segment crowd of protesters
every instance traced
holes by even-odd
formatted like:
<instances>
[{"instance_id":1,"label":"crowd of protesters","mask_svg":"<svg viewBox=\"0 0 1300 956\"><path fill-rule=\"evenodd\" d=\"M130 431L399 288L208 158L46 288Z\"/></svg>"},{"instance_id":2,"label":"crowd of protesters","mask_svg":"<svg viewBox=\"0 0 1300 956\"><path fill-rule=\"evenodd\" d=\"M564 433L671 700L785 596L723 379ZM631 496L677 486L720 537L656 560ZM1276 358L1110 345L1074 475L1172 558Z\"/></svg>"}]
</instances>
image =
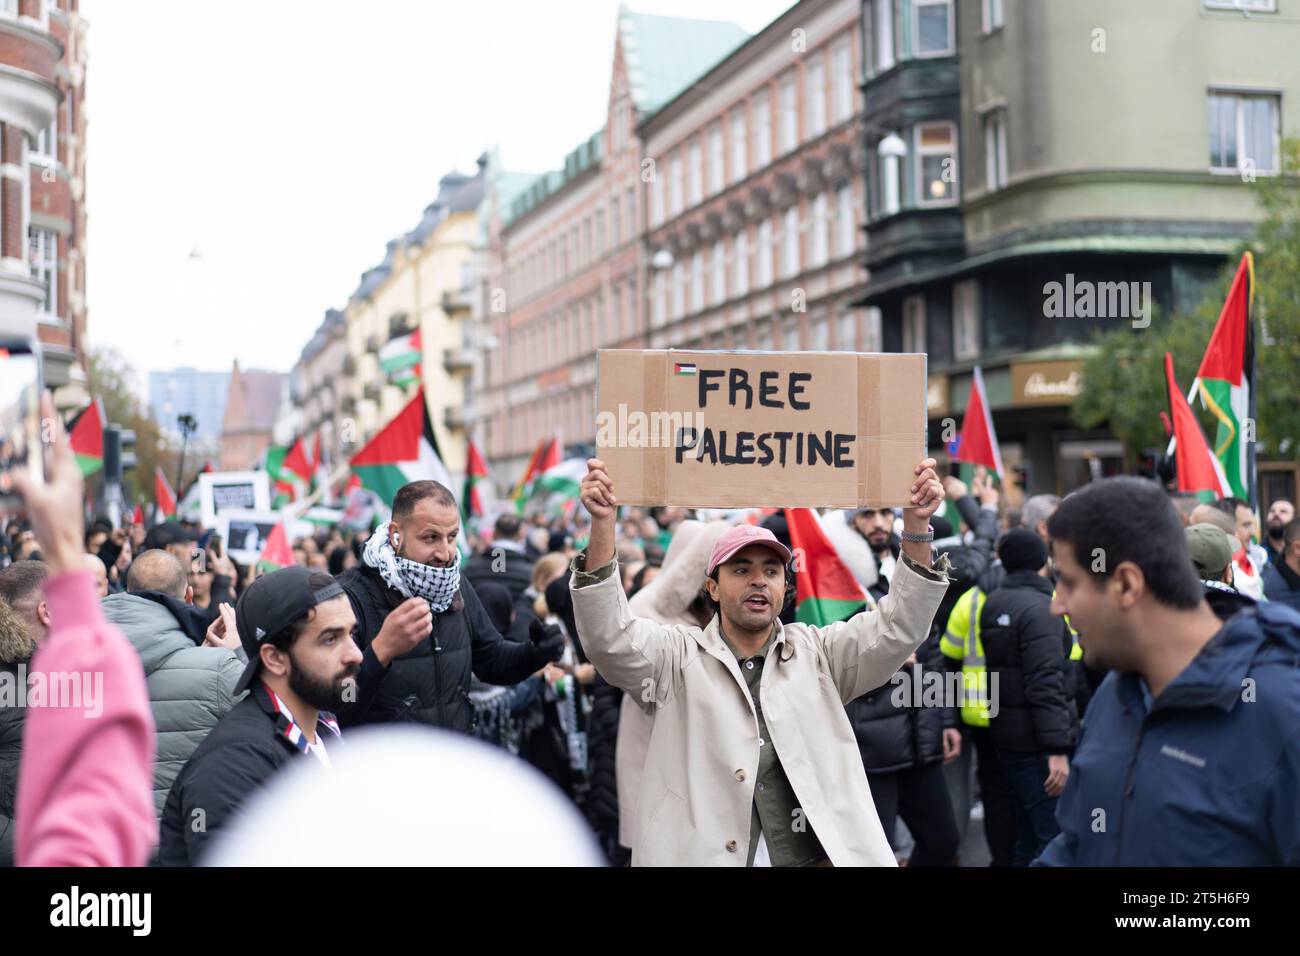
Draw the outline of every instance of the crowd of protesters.
<instances>
[{"instance_id":1,"label":"crowd of protesters","mask_svg":"<svg viewBox=\"0 0 1300 956\"><path fill-rule=\"evenodd\" d=\"M939 478L932 459L916 465L913 508L824 512L820 528L863 592L859 610L824 628L795 621L793 544L785 511L727 513L618 505L615 480L593 459L578 501L553 514L500 513L464 524L456 496L432 480L408 483L370 532L327 528L293 543L296 565L266 573L234 561L211 530L176 521L145 527L84 520L82 480L64 444L43 487L20 484L25 500L0 531L0 864L195 864L207 861L253 798L299 759L328 772L358 728L407 724L473 737L538 770L580 813L609 864L852 865L959 865L972 821L981 820L991 865L1300 864L1300 523L1289 500L1270 501L1259 537L1249 505L1234 499L1206 504L1137 478L1099 480L1065 497L1035 495L1012 509L992 479ZM104 677L98 700L40 701L11 689L47 676L92 672ZM962 693L898 694L938 676ZM940 515L945 499L955 505L955 524Z\"/></svg>"}]
</instances>

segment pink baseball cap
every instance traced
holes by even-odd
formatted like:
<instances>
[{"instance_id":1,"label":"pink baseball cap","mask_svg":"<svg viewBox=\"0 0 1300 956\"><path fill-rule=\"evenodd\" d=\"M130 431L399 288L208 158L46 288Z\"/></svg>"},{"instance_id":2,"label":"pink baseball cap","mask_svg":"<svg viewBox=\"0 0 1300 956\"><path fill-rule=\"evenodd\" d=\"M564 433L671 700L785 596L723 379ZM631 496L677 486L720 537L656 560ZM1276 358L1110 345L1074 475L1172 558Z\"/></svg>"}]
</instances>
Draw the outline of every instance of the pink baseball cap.
<instances>
[{"instance_id":1,"label":"pink baseball cap","mask_svg":"<svg viewBox=\"0 0 1300 956\"><path fill-rule=\"evenodd\" d=\"M720 565L748 546L757 545L766 547L778 554L784 563L791 559L791 553L787 547L780 542L770 530L753 525L742 524L729 529L720 536L711 554L706 573L711 574Z\"/></svg>"}]
</instances>

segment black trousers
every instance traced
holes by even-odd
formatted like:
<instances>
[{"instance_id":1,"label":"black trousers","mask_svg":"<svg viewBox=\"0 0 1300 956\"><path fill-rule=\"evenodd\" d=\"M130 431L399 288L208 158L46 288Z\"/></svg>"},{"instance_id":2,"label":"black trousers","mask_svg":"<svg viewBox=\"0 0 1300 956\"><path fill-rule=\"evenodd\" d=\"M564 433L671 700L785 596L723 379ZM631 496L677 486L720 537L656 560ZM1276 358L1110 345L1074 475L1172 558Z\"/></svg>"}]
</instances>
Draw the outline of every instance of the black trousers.
<instances>
[{"instance_id":1,"label":"black trousers","mask_svg":"<svg viewBox=\"0 0 1300 956\"><path fill-rule=\"evenodd\" d=\"M969 735L974 742L976 753L976 777L983 805L985 834L991 857L990 866L1009 867L1013 864L1017 839L1016 808L1014 797L998 757L998 752L991 740L989 727L968 727Z\"/></svg>"},{"instance_id":2,"label":"black trousers","mask_svg":"<svg viewBox=\"0 0 1300 956\"><path fill-rule=\"evenodd\" d=\"M870 789L881 823L892 848L895 840L896 819L901 816L915 840L915 847L908 866L950 866L954 864L959 846L959 837L941 760L926 765L892 772L869 774Z\"/></svg>"}]
</instances>

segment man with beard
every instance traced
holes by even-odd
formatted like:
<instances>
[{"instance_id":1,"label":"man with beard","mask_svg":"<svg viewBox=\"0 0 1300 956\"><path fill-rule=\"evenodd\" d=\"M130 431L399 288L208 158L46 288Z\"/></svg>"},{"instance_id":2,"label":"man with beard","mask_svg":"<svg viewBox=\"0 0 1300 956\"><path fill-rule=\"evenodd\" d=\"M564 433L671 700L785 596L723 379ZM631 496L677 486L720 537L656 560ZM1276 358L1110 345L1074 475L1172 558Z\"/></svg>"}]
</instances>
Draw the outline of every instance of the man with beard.
<instances>
[{"instance_id":1,"label":"man with beard","mask_svg":"<svg viewBox=\"0 0 1300 956\"><path fill-rule=\"evenodd\" d=\"M865 508L855 511L852 520L852 526L865 539L875 558L877 569L877 584L870 589L873 598L878 601L887 594L901 548L900 542L894 532L895 514L891 508Z\"/></svg>"},{"instance_id":2,"label":"man with beard","mask_svg":"<svg viewBox=\"0 0 1300 956\"><path fill-rule=\"evenodd\" d=\"M351 635L357 622L342 588L331 576L296 566L278 570L255 581L244 593L236 610L236 628L249 662L235 690L250 693L227 713L184 766L167 799L162 819L160 860L163 865L192 865L199 861L211 837L237 813L244 801L292 758L309 754L329 766L326 739L335 740L340 732L332 712L355 697L355 677L363 657Z\"/></svg>"},{"instance_id":3,"label":"man with beard","mask_svg":"<svg viewBox=\"0 0 1300 956\"><path fill-rule=\"evenodd\" d=\"M356 703L344 714L345 724L410 721L467 733L473 728L473 710L468 699L471 673L488 684L507 686L519 683L562 655L565 642L557 627L531 623L526 641L505 641L492 623L469 581L461 578L457 541L460 531L459 507L450 490L434 480L409 482L393 497L392 520L379 526L364 547L361 563L340 576L339 583L350 601L357 620L357 640L364 654L358 675Z\"/></svg>"},{"instance_id":4,"label":"man with beard","mask_svg":"<svg viewBox=\"0 0 1300 956\"><path fill-rule=\"evenodd\" d=\"M627 692L653 720L640 788L632 850L632 865L837 865L897 865L875 810L862 760L844 704L884 684L925 639L948 584L946 556L932 565L930 518L945 499L931 458L914 468L911 507L905 512L901 551L888 594L877 607L825 627L781 623L779 613L794 591L792 554L769 529L743 524L728 530L716 539L701 584L713 615L705 627L662 623L633 615L622 589L615 553L616 499L612 481L600 459L589 459L580 498L593 520L588 548L574 559L570 583L577 633L602 678Z\"/></svg>"},{"instance_id":5,"label":"man with beard","mask_svg":"<svg viewBox=\"0 0 1300 956\"><path fill-rule=\"evenodd\" d=\"M1267 553L1268 564L1275 564L1284 558L1284 529L1295 517L1295 509L1293 503L1286 499L1277 499L1270 506L1265 519L1266 535L1264 543Z\"/></svg>"},{"instance_id":6,"label":"man with beard","mask_svg":"<svg viewBox=\"0 0 1300 956\"><path fill-rule=\"evenodd\" d=\"M1058 577L1052 613L1070 615L1089 665L1110 670L1091 702L1056 815L1061 831L1036 860L1038 866L1300 866L1300 818L1295 809L1300 779L1300 681L1300 613L1275 601L1246 607L1224 622L1206 601L1178 514L1161 489L1143 478L1115 477L1094 481L1067 497L1047 524Z\"/></svg>"}]
</instances>

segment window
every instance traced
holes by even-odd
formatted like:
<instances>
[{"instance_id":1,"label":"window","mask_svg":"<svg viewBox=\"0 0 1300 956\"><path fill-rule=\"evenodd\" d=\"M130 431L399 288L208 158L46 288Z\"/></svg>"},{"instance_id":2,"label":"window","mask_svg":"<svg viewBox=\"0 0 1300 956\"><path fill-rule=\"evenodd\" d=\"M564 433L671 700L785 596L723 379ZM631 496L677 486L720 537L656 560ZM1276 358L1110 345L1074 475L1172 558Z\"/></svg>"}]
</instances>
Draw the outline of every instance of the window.
<instances>
[{"instance_id":1,"label":"window","mask_svg":"<svg viewBox=\"0 0 1300 956\"><path fill-rule=\"evenodd\" d=\"M670 194L669 209L671 215L676 216L682 211L685 193L684 188L684 171L681 150L677 150L672 159L670 167Z\"/></svg>"},{"instance_id":2,"label":"window","mask_svg":"<svg viewBox=\"0 0 1300 956\"><path fill-rule=\"evenodd\" d=\"M880 307L870 306L865 309L865 339L862 350L866 352L879 352L883 351L882 313Z\"/></svg>"},{"instance_id":3,"label":"window","mask_svg":"<svg viewBox=\"0 0 1300 956\"><path fill-rule=\"evenodd\" d=\"M19 12L19 0L0 0L0 14L11 17L17 17Z\"/></svg>"},{"instance_id":4,"label":"window","mask_svg":"<svg viewBox=\"0 0 1300 956\"><path fill-rule=\"evenodd\" d=\"M800 332L797 319L795 320L788 320L785 324L783 330L783 348L787 351L797 351L800 347Z\"/></svg>"},{"instance_id":5,"label":"window","mask_svg":"<svg viewBox=\"0 0 1300 956\"><path fill-rule=\"evenodd\" d=\"M1003 27L1003 0L982 0L982 32L988 34Z\"/></svg>"},{"instance_id":6,"label":"window","mask_svg":"<svg viewBox=\"0 0 1300 956\"><path fill-rule=\"evenodd\" d=\"M774 330L773 329L773 321L769 320L761 323L757 339L757 348L762 351L771 351L773 347Z\"/></svg>"},{"instance_id":7,"label":"window","mask_svg":"<svg viewBox=\"0 0 1300 956\"><path fill-rule=\"evenodd\" d=\"M913 55L918 58L951 55L954 51L952 0L913 0Z\"/></svg>"},{"instance_id":8,"label":"window","mask_svg":"<svg viewBox=\"0 0 1300 956\"><path fill-rule=\"evenodd\" d=\"M684 314L685 308L685 272L682 262L679 260L674 263L672 270L672 310L670 318L676 320Z\"/></svg>"},{"instance_id":9,"label":"window","mask_svg":"<svg viewBox=\"0 0 1300 956\"><path fill-rule=\"evenodd\" d=\"M990 192L1005 187L1008 179L1007 164L1007 147L1006 116L1004 110L996 110L985 115L983 122L983 129L985 153L985 186Z\"/></svg>"},{"instance_id":10,"label":"window","mask_svg":"<svg viewBox=\"0 0 1300 956\"><path fill-rule=\"evenodd\" d=\"M52 160L57 159L57 118L46 127L38 131L34 148L34 152L41 157L47 157Z\"/></svg>"},{"instance_id":11,"label":"window","mask_svg":"<svg viewBox=\"0 0 1300 956\"><path fill-rule=\"evenodd\" d=\"M749 259L748 236L746 231L742 230L736 234L733 245L733 294L742 295L748 293L749 277Z\"/></svg>"},{"instance_id":12,"label":"window","mask_svg":"<svg viewBox=\"0 0 1300 956\"><path fill-rule=\"evenodd\" d=\"M766 218L759 224L757 238L757 257L756 280L757 288L765 288L773 282L772 259L772 224L770 218Z\"/></svg>"},{"instance_id":13,"label":"window","mask_svg":"<svg viewBox=\"0 0 1300 956\"><path fill-rule=\"evenodd\" d=\"M53 231L33 229L30 232L30 261L32 276L44 286L45 292L41 306L41 310L52 315L58 315L57 290L57 236Z\"/></svg>"},{"instance_id":14,"label":"window","mask_svg":"<svg viewBox=\"0 0 1300 956\"><path fill-rule=\"evenodd\" d=\"M921 206L947 205L955 202L957 171L955 126L950 123L925 123L917 125L915 132L916 173L918 188L917 203Z\"/></svg>"},{"instance_id":15,"label":"window","mask_svg":"<svg viewBox=\"0 0 1300 956\"><path fill-rule=\"evenodd\" d=\"M845 183L836 191L835 232L836 236L835 253L838 259L852 254L855 248L856 228L853 190L850 183Z\"/></svg>"},{"instance_id":16,"label":"window","mask_svg":"<svg viewBox=\"0 0 1300 956\"><path fill-rule=\"evenodd\" d=\"M823 192L816 197L812 204L811 230L809 248L809 263L811 267L820 267L827 262L829 253L827 232L828 228L828 201L827 194Z\"/></svg>"},{"instance_id":17,"label":"window","mask_svg":"<svg viewBox=\"0 0 1300 956\"><path fill-rule=\"evenodd\" d=\"M620 206L618 198L614 196L609 203L610 216L611 248L617 248L622 242L621 235Z\"/></svg>"},{"instance_id":18,"label":"window","mask_svg":"<svg viewBox=\"0 0 1300 956\"><path fill-rule=\"evenodd\" d=\"M780 84L779 151L782 155L791 150L797 145L798 138L797 125L798 120L796 79L792 70L783 79Z\"/></svg>"},{"instance_id":19,"label":"window","mask_svg":"<svg viewBox=\"0 0 1300 956\"><path fill-rule=\"evenodd\" d=\"M731 124L731 179L733 183L743 180L747 173L747 130L743 106L732 113Z\"/></svg>"},{"instance_id":20,"label":"window","mask_svg":"<svg viewBox=\"0 0 1300 956\"><path fill-rule=\"evenodd\" d=\"M667 274L663 270L656 272L654 280L654 299L652 324L657 327L665 324L667 320Z\"/></svg>"},{"instance_id":21,"label":"window","mask_svg":"<svg viewBox=\"0 0 1300 956\"><path fill-rule=\"evenodd\" d=\"M688 150L689 162L689 197L688 206L693 206L703 201L703 162L702 151L699 136L691 140Z\"/></svg>"},{"instance_id":22,"label":"window","mask_svg":"<svg viewBox=\"0 0 1300 956\"><path fill-rule=\"evenodd\" d=\"M966 280L953 285L953 340L954 358L959 361L976 359L979 354L979 308L978 285L977 280Z\"/></svg>"},{"instance_id":23,"label":"window","mask_svg":"<svg viewBox=\"0 0 1300 956\"><path fill-rule=\"evenodd\" d=\"M827 124L825 79L825 66L822 57L816 56L807 68L805 96L807 136L814 139L826 130Z\"/></svg>"},{"instance_id":24,"label":"window","mask_svg":"<svg viewBox=\"0 0 1300 956\"><path fill-rule=\"evenodd\" d=\"M836 348L841 351L857 351L857 326L856 317L851 308L846 307L840 315L837 323L836 338Z\"/></svg>"},{"instance_id":25,"label":"window","mask_svg":"<svg viewBox=\"0 0 1300 956\"><path fill-rule=\"evenodd\" d=\"M709 130L709 167L708 188L710 196L721 191L724 187L724 159L723 130L721 122L716 122Z\"/></svg>"},{"instance_id":26,"label":"window","mask_svg":"<svg viewBox=\"0 0 1300 956\"><path fill-rule=\"evenodd\" d=\"M703 309L705 300L704 259L702 250L697 250L692 257L691 270L691 312L697 312Z\"/></svg>"},{"instance_id":27,"label":"window","mask_svg":"<svg viewBox=\"0 0 1300 956\"><path fill-rule=\"evenodd\" d=\"M595 247L594 254L597 258L605 253L605 234L604 209L597 209L595 213Z\"/></svg>"},{"instance_id":28,"label":"window","mask_svg":"<svg viewBox=\"0 0 1300 956\"><path fill-rule=\"evenodd\" d=\"M880 73L890 69L895 65L893 0L872 0L872 31L875 41L873 52L873 68L871 73Z\"/></svg>"},{"instance_id":29,"label":"window","mask_svg":"<svg viewBox=\"0 0 1300 956\"><path fill-rule=\"evenodd\" d=\"M903 300L903 308L902 351L906 353L926 352L926 318L925 301L922 295L912 295Z\"/></svg>"},{"instance_id":30,"label":"window","mask_svg":"<svg viewBox=\"0 0 1300 956\"><path fill-rule=\"evenodd\" d=\"M725 248L722 239L713 244L711 264L712 287L711 298L713 304L718 305L726 300L726 275Z\"/></svg>"},{"instance_id":31,"label":"window","mask_svg":"<svg viewBox=\"0 0 1300 956\"><path fill-rule=\"evenodd\" d=\"M813 319L811 326L812 339L810 347L813 351L828 351L830 347L830 325L824 314Z\"/></svg>"},{"instance_id":32,"label":"window","mask_svg":"<svg viewBox=\"0 0 1300 956\"><path fill-rule=\"evenodd\" d=\"M768 93L764 91L754 98L755 147L755 168L760 169L771 163L772 155L771 120L770 99Z\"/></svg>"},{"instance_id":33,"label":"window","mask_svg":"<svg viewBox=\"0 0 1300 956\"><path fill-rule=\"evenodd\" d=\"M799 271L800 249L800 235L799 210L797 205L793 205L784 213L783 238L783 277L788 278L793 276Z\"/></svg>"},{"instance_id":34,"label":"window","mask_svg":"<svg viewBox=\"0 0 1300 956\"><path fill-rule=\"evenodd\" d=\"M1278 97L1274 95L1245 95L1214 92L1209 95L1209 122L1210 164L1215 170L1232 171L1276 172L1278 168Z\"/></svg>"},{"instance_id":35,"label":"window","mask_svg":"<svg viewBox=\"0 0 1300 956\"><path fill-rule=\"evenodd\" d=\"M833 84L832 123L838 124L849 119L853 111L853 76L851 70L850 44L846 41L836 47L832 53L831 67Z\"/></svg>"}]
</instances>

